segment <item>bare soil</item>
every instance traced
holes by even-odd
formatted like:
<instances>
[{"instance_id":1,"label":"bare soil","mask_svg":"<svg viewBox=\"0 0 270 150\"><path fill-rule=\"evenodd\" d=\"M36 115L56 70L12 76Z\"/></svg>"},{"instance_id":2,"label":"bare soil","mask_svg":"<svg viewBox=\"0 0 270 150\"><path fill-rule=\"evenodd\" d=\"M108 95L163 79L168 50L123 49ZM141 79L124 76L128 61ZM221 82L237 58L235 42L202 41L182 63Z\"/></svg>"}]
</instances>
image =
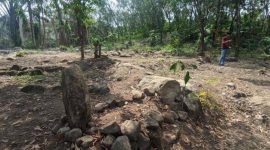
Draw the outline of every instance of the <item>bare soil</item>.
<instances>
[{"instance_id":1,"label":"bare soil","mask_svg":"<svg viewBox=\"0 0 270 150\"><path fill-rule=\"evenodd\" d=\"M183 79L183 72L178 72L174 73L169 70L169 66L176 61L181 60L187 65L191 75L191 79L188 87L196 91L207 91L209 100L204 108L205 118L196 123L191 120L181 123L179 140L168 148L177 150L186 149L233 149L237 150L260 149L270 149L270 129L269 125L270 109L270 62L257 61L250 59L237 62L228 62L224 67L218 66L215 62L211 63L199 64L196 58L174 57L168 55L156 54L143 55L130 53L131 57L125 57L111 56L109 52L104 53L110 55L99 59L93 59L93 55L89 54L85 55L87 59L80 63L80 53L48 51L35 54L28 54L23 57L15 57L14 54L2 55L0 61L0 71L8 70L13 65L20 65L25 67L46 66L60 66L67 67L75 63L80 65L85 73L88 84L93 83L109 84L110 93L106 95L91 95L91 99L94 105L100 102L110 100L122 100L127 101L126 106L113 109L109 109L100 114L94 113L92 122L98 126L114 120L120 123L127 119L140 120L144 111L151 109L155 110L157 106L152 102L158 100L155 98L148 98L146 103L136 103L132 101L131 90L136 87L143 76L150 74L171 77L179 80ZM61 72L56 72L52 73L45 73L45 77L40 80L22 82L11 76L0 76L0 150L23 149L42 149L46 150L51 149L69 149L69 144L54 136L51 132L52 128L64 114L64 109L61 97L61 89L57 88L60 84L61 76ZM20 91L23 86L28 84L37 84L46 87L46 91L42 94L27 94ZM235 92L241 93L245 93L246 97L234 98ZM171 125L164 124L163 129L164 131L172 129ZM225 85L232 82L236 88L231 88ZM191 64L197 64L198 69L192 69ZM12 57L16 60L7 60L8 57ZM96 137L98 141L102 137Z\"/></svg>"}]
</instances>

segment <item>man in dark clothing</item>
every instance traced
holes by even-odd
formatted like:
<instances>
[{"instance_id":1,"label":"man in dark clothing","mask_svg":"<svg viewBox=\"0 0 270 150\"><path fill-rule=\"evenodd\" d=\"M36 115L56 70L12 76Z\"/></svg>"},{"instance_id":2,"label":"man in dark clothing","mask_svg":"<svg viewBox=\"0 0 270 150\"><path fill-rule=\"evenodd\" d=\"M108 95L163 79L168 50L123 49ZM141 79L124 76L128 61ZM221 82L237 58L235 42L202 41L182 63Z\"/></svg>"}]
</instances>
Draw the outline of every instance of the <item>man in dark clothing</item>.
<instances>
[{"instance_id":1,"label":"man in dark clothing","mask_svg":"<svg viewBox=\"0 0 270 150\"><path fill-rule=\"evenodd\" d=\"M223 37L222 36L221 45L221 56L219 61L219 65L224 66L224 65L226 54L229 48L229 45L231 41L229 35L229 33L225 33Z\"/></svg>"}]
</instances>

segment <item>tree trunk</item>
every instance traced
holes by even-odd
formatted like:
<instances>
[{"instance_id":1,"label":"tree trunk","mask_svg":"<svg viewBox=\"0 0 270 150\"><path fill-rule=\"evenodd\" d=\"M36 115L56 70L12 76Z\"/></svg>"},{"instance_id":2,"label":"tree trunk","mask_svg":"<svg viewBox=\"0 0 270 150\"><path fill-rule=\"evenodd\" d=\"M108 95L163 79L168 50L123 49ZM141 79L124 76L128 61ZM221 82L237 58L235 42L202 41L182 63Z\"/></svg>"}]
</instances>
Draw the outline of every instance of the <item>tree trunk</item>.
<instances>
[{"instance_id":1,"label":"tree trunk","mask_svg":"<svg viewBox=\"0 0 270 150\"><path fill-rule=\"evenodd\" d=\"M24 39L23 26L23 21L21 17L19 17L19 29L21 41L21 46L24 46Z\"/></svg>"},{"instance_id":2,"label":"tree trunk","mask_svg":"<svg viewBox=\"0 0 270 150\"><path fill-rule=\"evenodd\" d=\"M10 0L9 5L9 22L10 36L14 44L14 46L21 46L21 42L19 30L19 24L18 17L16 15L16 7L17 7L14 2L13 0Z\"/></svg>"},{"instance_id":3,"label":"tree trunk","mask_svg":"<svg viewBox=\"0 0 270 150\"><path fill-rule=\"evenodd\" d=\"M30 28L31 32L32 42L33 46L36 47L35 35L33 23L33 17L31 5L31 0L28 0L27 3L28 7L28 11L30 20Z\"/></svg>"},{"instance_id":4,"label":"tree trunk","mask_svg":"<svg viewBox=\"0 0 270 150\"><path fill-rule=\"evenodd\" d=\"M214 30L212 36L212 47L215 47L216 38L216 34L218 33L220 21L220 17L221 5L221 0L218 0L217 5L216 20L215 19Z\"/></svg>"},{"instance_id":5,"label":"tree trunk","mask_svg":"<svg viewBox=\"0 0 270 150\"><path fill-rule=\"evenodd\" d=\"M58 1L59 0L54 0L54 2L57 12L57 14L59 22L59 32L58 30L59 34L59 44L62 45L66 45L66 41L65 32L63 19L62 14L62 12L59 6Z\"/></svg>"},{"instance_id":6,"label":"tree trunk","mask_svg":"<svg viewBox=\"0 0 270 150\"><path fill-rule=\"evenodd\" d=\"M240 50L240 23L241 19L240 12L240 0L237 0L236 3L236 40L235 55L236 59L238 59Z\"/></svg>"}]
</instances>

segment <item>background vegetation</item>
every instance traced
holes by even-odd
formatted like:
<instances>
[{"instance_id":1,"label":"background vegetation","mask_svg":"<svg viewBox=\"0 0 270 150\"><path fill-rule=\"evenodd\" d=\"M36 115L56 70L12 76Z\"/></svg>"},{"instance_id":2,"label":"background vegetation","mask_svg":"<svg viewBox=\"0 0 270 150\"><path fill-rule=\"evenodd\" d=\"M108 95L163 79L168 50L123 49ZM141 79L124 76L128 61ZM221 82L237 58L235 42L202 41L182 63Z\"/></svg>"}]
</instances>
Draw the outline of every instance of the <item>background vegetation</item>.
<instances>
[{"instance_id":1,"label":"background vegetation","mask_svg":"<svg viewBox=\"0 0 270 150\"><path fill-rule=\"evenodd\" d=\"M269 12L270 4L270 0L47 0L0 0L0 49L16 47L31 48L38 48L42 49L52 47L58 47L65 48L79 46L83 56L83 51L86 45L93 45L94 42L100 41L106 49L124 48L128 45L133 49L150 51L155 50L164 50L178 53L179 54L187 52L203 54L207 51L213 53L218 52L221 35L225 32L230 32L233 40L232 47L235 57L248 53L269 55L270 43L270 16Z\"/></svg>"}]
</instances>

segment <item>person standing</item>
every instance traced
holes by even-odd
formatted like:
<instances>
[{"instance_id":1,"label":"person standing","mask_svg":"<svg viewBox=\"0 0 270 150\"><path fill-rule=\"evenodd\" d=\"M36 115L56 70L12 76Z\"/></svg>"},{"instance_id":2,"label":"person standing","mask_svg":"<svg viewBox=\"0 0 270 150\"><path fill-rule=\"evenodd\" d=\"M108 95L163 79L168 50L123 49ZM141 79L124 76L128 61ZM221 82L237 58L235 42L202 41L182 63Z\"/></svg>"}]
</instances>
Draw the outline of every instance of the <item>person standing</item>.
<instances>
[{"instance_id":1,"label":"person standing","mask_svg":"<svg viewBox=\"0 0 270 150\"><path fill-rule=\"evenodd\" d=\"M231 43L230 37L230 33L228 33L226 32L223 36L221 42L221 56L219 61L219 65L222 66L224 66L225 60L226 55L229 48L229 44Z\"/></svg>"}]
</instances>

